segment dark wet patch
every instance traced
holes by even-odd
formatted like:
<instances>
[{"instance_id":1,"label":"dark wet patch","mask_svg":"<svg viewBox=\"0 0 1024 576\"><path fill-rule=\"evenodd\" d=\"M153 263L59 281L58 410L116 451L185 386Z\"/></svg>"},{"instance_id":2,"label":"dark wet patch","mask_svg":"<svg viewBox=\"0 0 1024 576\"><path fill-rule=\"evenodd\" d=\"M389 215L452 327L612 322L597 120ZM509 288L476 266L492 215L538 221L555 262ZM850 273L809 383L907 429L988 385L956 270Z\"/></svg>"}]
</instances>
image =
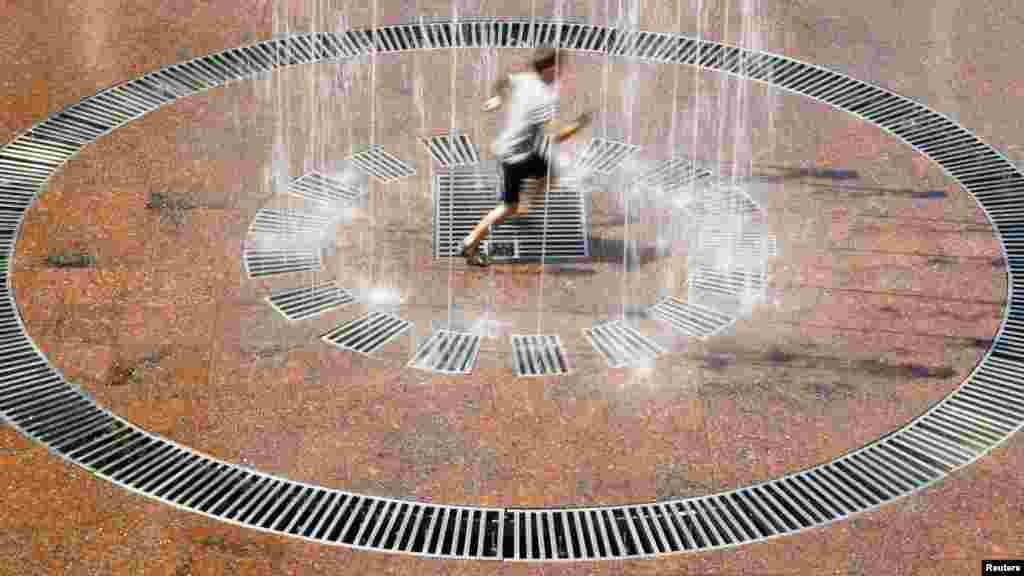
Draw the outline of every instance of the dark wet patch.
<instances>
[{"instance_id":1,"label":"dark wet patch","mask_svg":"<svg viewBox=\"0 0 1024 576\"><path fill-rule=\"evenodd\" d=\"M597 274L598 272L592 268L577 267L565 265L551 265L544 268L544 271L551 274L563 276L592 276Z\"/></svg>"},{"instance_id":2,"label":"dark wet patch","mask_svg":"<svg viewBox=\"0 0 1024 576\"><path fill-rule=\"evenodd\" d=\"M891 378L901 378L906 377L907 373L904 367L890 364L873 360L860 360L853 363L855 370L864 372L873 375Z\"/></svg>"},{"instance_id":3,"label":"dark wet patch","mask_svg":"<svg viewBox=\"0 0 1024 576\"><path fill-rule=\"evenodd\" d=\"M878 309L879 311L895 315L899 315L902 313L896 308L891 306L885 305L887 306L882 306Z\"/></svg>"},{"instance_id":4,"label":"dark wet patch","mask_svg":"<svg viewBox=\"0 0 1024 576\"><path fill-rule=\"evenodd\" d=\"M228 207L227 203L223 202L218 203L204 202L200 200L198 194L187 192L151 192L144 208L158 213L162 222L178 226L184 223L187 212L197 209L224 209Z\"/></svg>"},{"instance_id":5,"label":"dark wet patch","mask_svg":"<svg viewBox=\"0 0 1024 576\"><path fill-rule=\"evenodd\" d=\"M1001 268L1005 266L1005 259L1002 257L994 257L990 262L991 266Z\"/></svg>"},{"instance_id":6,"label":"dark wet patch","mask_svg":"<svg viewBox=\"0 0 1024 576\"><path fill-rule=\"evenodd\" d=\"M972 345L977 348L983 349L987 349L991 347L994 341L993 339L976 339L971 340Z\"/></svg>"},{"instance_id":7,"label":"dark wet patch","mask_svg":"<svg viewBox=\"0 0 1024 576\"><path fill-rule=\"evenodd\" d=\"M655 469L655 485L656 497L660 500L691 497L707 494L713 491L711 486L703 482L687 477L687 470L662 466Z\"/></svg>"},{"instance_id":8,"label":"dark wet patch","mask_svg":"<svg viewBox=\"0 0 1024 576\"><path fill-rule=\"evenodd\" d=\"M808 392L812 393L817 399L825 401L831 401L835 399L848 399L854 396L856 388L847 383L842 381L836 382L815 382L804 387Z\"/></svg>"},{"instance_id":9,"label":"dark wet patch","mask_svg":"<svg viewBox=\"0 0 1024 576\"><path fill-rule=\"evenodd\" d=\"M260 553L259 547L255 545L229 541L222 536L212 535L200 539L196 541L198 545L212 549L219 552L239 557L249 557Z\"/></svg>"},{"instance_id":10,"label":"dark wet patch","mask_svg":"<svg viewBox=\"0 0 1024 576\"><path fill-rule=\"evenodd\" d=\"M142 372L135 367L127 366L115 363L111 369L109 378L107 384L112 387L116 387L141 384L143 380Z\"/></svg>"},{"instance_id":11,"label":"dark wet patch","mask_svg":"<svg viewBox=\"0 0 1024 576\"><path fill-rule=\"evenodd\" d=\"M112 387L134 385L141 384L144 380L146 374L157 368L166 354L162 352L155 352L146 355L134 362L116 361L111 369L107 384Z\"/></svg>"},{"instance_id":12,"label":"dark wet patch","mask_svg":"<svg viewBox=\"0 0 1024 576\"><path fill-rule=\"evenodd\" d=\"M89 268L95 266L95 258L91 255L75 251L68 252L47 256L46 261L46 265L53 268Z\"/></svg>"},{"instance_id":13,"label":"dark wet patch","mask_svg":"<svg viewBox=\"0 0 1024 576\"><path fill-rule=\"evenodd\" d=\"M893 197L900 197L914 199L939 199L947 197L947 192L940 190L917 190L909 189L843 185L839 186L833 185L811 185L817 189L815 194L830 194L841 195L852 198Z\"/></svg>"},{"instance_id":14,"label":"dark wet patch","mask_svg":"<svg viewBox=\"0 0 1024 576\"><path fill-rule=\"evenodd\" d=\"M759 174L757 177L759 181L772 182L792 179L807 178L825 179L841 181L842 180L855 180L860 178L859 173L855 170L836 169L809 167L785 167L764 165L757 167L781 171L780 173L768 174Z\"/></svg>"},{"instance_id":15,"label":"dark wet patch","mask_svg":"<svg viewBox=\"0 0 1024 576\"><path fill-rule=\"evenodd\" d=\"M712 370L721 370L736 364L737 359L735 354L714 353L709 353L703 356L703 367Z\"/></svg>"},{"instance_id":16,"label":"dark wet patch","mask_svg":"<svg viewBox=\"0 0 1024 576\"><path fill-rule=\"evenodd\" d=\"M952 377L957 374L956 370L949 366L931 367L919 365L905 365L903 367L911 378L930 378L947 379Z\"/></svg>"},{"instance_id":17,"label":"dark wet patch","mask_svg":"<svg viewBox=\"0 0 1024 576\"><path fill-rule=\"evenodd\" d=\"M791 362L796 356L778 349L770 349L765 355L765 359L769 362L775 364L782 364Z\"/></svg>"},{"instance_id":18,"label":"dark wet patch","mask_svg":"<svg viewBox=\"0 0 1024 576\"><path fill-rule=\"evenodd\" d=\"M956 259L938 256L936 257L930 257L927 261L927 265L932 266L944 266L953 265L957 263Z\"/></svg>"},{"instance_id":19,"label":"dark wet patch","mask_svg":"<svg viewBox=\"0 0 1024 576\"><path fill-rule=\"evenodd\" d=\"M859 178L859 173L855 170L820 169L809 169L807 170L802 170L801 176L804 176L813 178L837 180L854 180Z\"/></svg>"},{"instance_id":20,"label":"dark wet patch","mask_svg":"<svg viewBox=\"0 0 1024 576\"><path fill-rule=\"evenodd\" d=\"M268 360L281 359L285 358L290 352L303 347L302 345L295 345L287 346L280 344L272 344L267 346L246 348L242 350L243 354L249 357L251 362L256 362Z\"/></svg>"},{"instance_id":21,"label":"dark wet patch","mask_svg":"<svg viewBox=\"0 0 1024 576\"><path fill-rule=\"evenodd\" d=\"M192 573L192 567L191 560L190 558L183 561L177 565L174 572L174 576L190 576Z\"/></svg>"}]
</instances>

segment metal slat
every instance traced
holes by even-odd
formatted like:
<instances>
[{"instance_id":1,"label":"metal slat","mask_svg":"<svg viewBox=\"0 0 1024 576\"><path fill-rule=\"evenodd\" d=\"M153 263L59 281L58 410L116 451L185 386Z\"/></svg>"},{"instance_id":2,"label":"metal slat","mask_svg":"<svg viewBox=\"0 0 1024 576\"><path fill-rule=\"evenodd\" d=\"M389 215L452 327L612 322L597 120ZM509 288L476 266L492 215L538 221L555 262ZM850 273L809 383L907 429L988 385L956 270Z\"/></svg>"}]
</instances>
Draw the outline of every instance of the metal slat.
<instances>
[{"instance_id":1,"label":"metal slat","mask_svg":"<svg viewBox=\"0 0 1024 576\"><path fill-rule=\"evenodd\" d=\"M320 509L310 519L312 530L308 526L303 533L308 535L313 538L321 540L325 539L329 534L334 521L340 513L343 505L348 504L349 496L336 492L330 492Z\"/></svg>"},{"instance_id":2,"label":"metal slat","mask_svg":"<svg viewBox=\"0 0 1024 576\"><path fill-rule=\"evenodd\" d=\"M733 529L729 514L718 507L710 505L710 499L705 498L696 500L696 506L703 509L703 513L710 521L712 526L715 530L720 542L724 545L735 544L740 541Z\"/></svg>"},{"instance_id":3,"label":"metal slat","mask_svg":"<svg viewBox=\"0 0 1024 576\"><path fill-rule=\"evenodd\" d=\"M365 509L369 503L375 501L375 499L367 497L355 495L351 495L345 503L344 507L339 509L338 514L331 528L326 535L327 539L333 542L337 542L344 543L353 523L359 515L359 511Z\"/></svg>"},{"instance_id":4,"label":"metal slat","mask_svg":"<svg viewBox=\"0 0 1024 576\"><path fill-rule=\"evenodd\" d=\"M303 504L302 508L297 511L294 518L284 530L285 533L296 535L308 536L310 529L314 527L313 523L318 516L324 509L329 499L329 494L322 489L315 489Z\"/></svg>"}]
</instances>

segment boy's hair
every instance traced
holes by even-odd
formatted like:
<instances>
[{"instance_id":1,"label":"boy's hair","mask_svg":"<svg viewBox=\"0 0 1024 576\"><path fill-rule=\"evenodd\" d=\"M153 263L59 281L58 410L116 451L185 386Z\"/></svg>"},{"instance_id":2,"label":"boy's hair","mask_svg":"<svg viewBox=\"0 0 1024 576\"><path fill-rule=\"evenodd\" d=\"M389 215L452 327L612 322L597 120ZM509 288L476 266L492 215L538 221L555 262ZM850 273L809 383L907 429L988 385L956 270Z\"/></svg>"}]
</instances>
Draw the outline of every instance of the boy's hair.
<instances>
[{"instance_id":1,"label":"boy's hair","mask_svg":"<svg viewBox=\"0 0 1024 576\"><path fill-rule=\"evenodd\" d=\"M551 67L564 65L565 59L565 55L550 47L541 47L535 51L531 59L531 63L535 71L539 73Z\"/></svg>"}]
</instances>

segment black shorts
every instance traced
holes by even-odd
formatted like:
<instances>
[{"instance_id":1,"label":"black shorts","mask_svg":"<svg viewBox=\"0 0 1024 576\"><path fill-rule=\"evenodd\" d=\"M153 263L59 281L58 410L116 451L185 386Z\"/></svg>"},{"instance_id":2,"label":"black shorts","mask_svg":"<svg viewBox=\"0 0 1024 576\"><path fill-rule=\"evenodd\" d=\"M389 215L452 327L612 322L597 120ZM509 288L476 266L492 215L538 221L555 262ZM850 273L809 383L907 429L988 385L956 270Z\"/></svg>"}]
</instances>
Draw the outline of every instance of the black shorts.
<instances>
[{"instance_id":1,"label":"black shorts","mask_svg":"<svg viewBox=\"0 0 1024 576\"><path fill-rule=\"evenodd\" d=\"M530 178L542 179L548 176L549 169L548 164L542 156L535 154L518 163L502 163L503 180L502 201L507 204L518 204L520 199L520 190L524 180Z\"/></svg>"}]
</instances>

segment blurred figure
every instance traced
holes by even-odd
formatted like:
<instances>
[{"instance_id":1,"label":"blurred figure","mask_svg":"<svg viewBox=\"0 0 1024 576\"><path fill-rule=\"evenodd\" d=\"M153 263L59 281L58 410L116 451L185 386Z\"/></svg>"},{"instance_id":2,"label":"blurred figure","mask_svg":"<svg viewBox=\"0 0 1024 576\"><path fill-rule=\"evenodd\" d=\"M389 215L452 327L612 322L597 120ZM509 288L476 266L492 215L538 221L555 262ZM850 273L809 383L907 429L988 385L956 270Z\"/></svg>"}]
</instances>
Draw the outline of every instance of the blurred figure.
<instances>
[{"instance_id":1,"label":"blurred figure","mask_svg":"<svg viewBox=\"0 0 1024 576\"><path fill-rule=\"evenodd\" d=\"M591 122L591 115L587 112L568 125L555 119L558 111L559 89L557 80L564 68L564 54L550 48L540 48L534 54L529 68L523 72L504 74L494 87L495 95L484 103L483 111L493 111L504 106L507 110L506 125L492 146L492 150L499 159L502 173L502 202L486 215L463 241L460 253L470 265L489 266L489 256L480 250L480 243L485 239L491 226L499 224L513 214L525 214L526 210L520 211L520 191L525 179L532 178L542 182L539 191L549 184L550 162L553 157L551 142L561 142L571 137Z\"/></svg>"}]
</instances>

